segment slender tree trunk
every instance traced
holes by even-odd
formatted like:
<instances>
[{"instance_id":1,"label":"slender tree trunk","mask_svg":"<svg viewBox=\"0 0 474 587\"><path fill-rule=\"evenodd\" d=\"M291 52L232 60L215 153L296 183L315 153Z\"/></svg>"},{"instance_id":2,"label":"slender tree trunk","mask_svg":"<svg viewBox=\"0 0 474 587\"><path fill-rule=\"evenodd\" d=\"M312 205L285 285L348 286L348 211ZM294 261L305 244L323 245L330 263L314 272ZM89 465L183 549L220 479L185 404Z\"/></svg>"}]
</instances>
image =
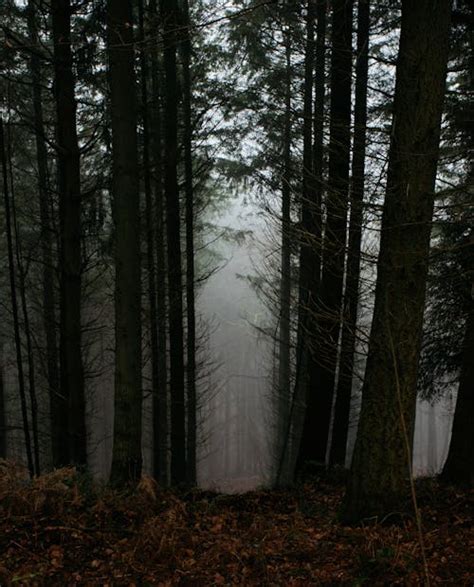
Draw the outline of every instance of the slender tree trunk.
<instances>
[{"instance_id":1,"label":"slender tree trunk","mask_svg":"<svg viewBox=\"0 0 474 587\"><path fill-rule=\"evenodd\" d=\"M115 402L114 437L111 483L118 486L135 483L140 479L142 466L141 444L142 428L141 324L140 220L136 98L135 85L132 3L121 0L108 0L107 30L109 63L109 79L112 123L113 179L113 208L115 227Z\"/></svg>"},{"instance_id":2,"label":"slender tree trunk","mask_svg":"<svg viewBox=\"0 0 474 587\"><path fill-rule=\"evenodd\" d=\"M182 10L183 16L182 64L183 70L183 102L185 194L186 257L186 292L187 340L186 348L187 358L186 373L187 395L187 450L186 457L187 483L195 486L197 472L196 468L197 412L196 383L196 332L195 299L194 238L194 199L193 176L192 139L192 92L191 65L192 48L190 34L190 21L188 0L183 0Z\"/></svg>"},{"instance_id":3,"label":"slender tree trunk","mask_svg":"<svg viewBox=\"0 0 474 587\"><path fill-rule=\"evenodd\" d=\"M81 341L81 279L82 275L81 250L81 210L80 155L77 136L75 86L71 45L71 9L70 0L51 0L51 9L54 47L55 91L57 122L58 174L59 180L60 250L60 381L61 393L64 398L62 409L63 436L60 464L72 463L85 466L87 459L84 380ZM67 433L63 428L67 421Z\"/></svg>"},{"instance_id":4,"label":"slender tree trunk","mask_svg":"<svg viewBox=\"0 0 474 587\"><path fill-rule=\"evenodd\" d=\"M383 212L380 249L378 262L374 312L365 378L362 393L362 406L350 477L342 517L349 522L358 521L365 517L380 516L399 510L404 498L408 496L406 481L411 474L411 453L416 404L417 374L421 339L436 172L449 40L451 0L419 0L415 2L404 0L402 4L401 38L397 66L393 124L386 194Z\"/></svg>"},{"instance_id":5,"label":"slender tree trunk","mask_svg":"<svg viewBox=\"0 0 474 587\"><path fill-rule=\"evenodd\" d=\"M159 354L158 337L156 280L155 265L155 213L152 195L150 144L150 131L148 85L149 78L148 67L148 42L145 34L144 15L144 1L139 0L140 55L141 77L141 102L143 130L143 152L142 156L143 164L145 199L147 267L148 293L148 300L150 315L150 323L149 327L151 352L152 388L153 405L159 405L157 401L166 388L166 381L162 381L163 377L159 371ZM157 458L163 452L159 444L160 438L158 431L155 436L154 453ZM154 426L159 426L159 415L154 421ZM159 470L157 478L162 478ZM158 459L157 466L161 466Z\"/></svg>"},{"instance_id":6,"label":"slender tree trunk","mask_svg":"<svg viewBox=\"0 0 474 587\"><path fill-rule=\"evenodd\" d=\"M311 311L314 326L313 330L317 329L312 350L314 365L308 397L305 421L299 456L300 465L312 461L324 463L326 455L336 369L337 362L346 239L346 224L350 150L352 31L352 0L336 0L333 4L331 72L331 108L328 183L326 206L327 215L324 248L324 262L319 294Z\"/></svg>"},{"instance_id":7,"label":"slender tree trunk","mask_svg":"<svg viewBox=\"0 0 474 587\"><path fill-rule=\"evenodd\" d=\"M474 301L471 299L471 307L468 316L463 348L463 359L457 399L452 429L451 441L447 459L440 477L447 482L462 486L472 487L474 483L474 467L473 463L474 445L474 428L472 424L474 413L474 363L473 359L474 353Z\"/></svg>"},{"instance_id":8,"label":"slender tree trunk","mask_svg":"<svg viewBox=\"0 0 474 587\"><path fill-rule=\"evenodd\" d=\"M4 380L4 366L3 343L0 337L0 459L6 459L7 443L6 418L6 404Z\"/></svg>"},{"instance_id":9,"label":"slender tree trunk","mask_svg":"<svg viewBox=\"0 0 474 587\"><path fill-rule=\"evenodd\" d=\"M367 114L368 52L370 11L369 0L359 0L358 7L357 52L354 121L354 143L353 147L350 218L347 266L346 272L345 305L343 316L340 366L330 453L330 463L344 465L345 461L350 409L358 308L360 264L361 258L361 242L363 215Z\"/></svg>"},{"instance_id":10,"label":"slender tree trunk","mask_svg":"<svg viewBox=\"0 0 474 587\"><path fill-rule=\"evenodd\" d=\"M65 436L62 432L61 398L59 392L59 362L56 331L55 296L52 236L53 229L50 215L49 188L47 157L41 88L41 65L37 53L33 51L31 55L30 66L32 81L32 97L34 114L38 181L39 202L41 229L41 249L43 269L42 279L43 283L43 321L46 340L46 353L47 377L49 389L52 445L53 466L59 466L64 461L61 457L61 451ZM29 35L32 45L36 46L39 42L36 22L35 1L29 0L28 5L28 25Z\"/></svg>"},{"instance_id":11,"label":"slender tree trunk","mask_svg":"<svg viewBox=\"0 0 474 587\"><path fill-rule=\"evenodd\" d=\"M32 440L32 447L35 475L40 475L39 449L38 422L38 408L36 390L35 369L28 309L26 295L25 281L26 277L23 262L23 258L20 241L20 233L17 220L15 190L14 188L13 171L11 147L11 139L8 135L8 146L7 153L10 181L10 205L12 216L12 226L17 272L18 270L18 289L20 297L20 302L23 319L23 328L26 341L26 348L28 367L28 394L30 402Z\"/></svg>"},{"instance_id":12,"label":"slender tree trunk","mask_svg":"<svg viewBox=\"0 0 474 587\"><path fill-rule=\"evenodd\" d=\"M290 401L291 392L290 388L291 382L291 182L291 129L292 125L291 116L292 98L291 78L291 56L292 52L290 31L287 31L285 37L285 56L286 60L285 77L285 115L283 145L283 152L284 166L282 180L282 194L281 259L279 344L277 427L278 466L277 475L277 485L288 483L288 460L291 444Z\"/></svg>"},{"instance_id":13,"label":"slender tree trunk","mask_svg":"<svg viewBox=\"0 0 474 587\"><path fill-rule=\"evenodd\" d=\"M164 110L165 120L164 144L165 158L164 166L165 178L164 187L166 203L168 280L170 361L171 423L171 482L175 484L184 483L186 479L185 428L184 366L183 353L184 345L183 322L182 276L180 204L177 174L177 160L178 156L177 141L177 112L178 94L176 61L177 25L178 21L177 6L173 0L160 0L164 31L165 106Z\"/></svg>"},{"instance_id":14,"label":"slender tree trunk","mask_svg":"<svg viewBox=\"0 0 474 587\"><path fill-rule=\"evenodd\" d=\"M300 451L305 449L307 441L307 421L311 413L311 406L310 379L313 372L313 357L311 351L311 341L314 334L314 305L318 294L319 276L319 240L318 229L316 225L318 205L317 199L318 195L314 176L313 137L313 85L314 63L314 29L315 7L314 0L308 0L307 6L305 62L303 142L302 230L300 250L299 295L299 308L297 342L297 368L296 395L294 400L305 405L302 419L303 423L295 422L296 429L301 428ZM298 458L298 468L301 462Z\"/></svg>"},{"instance_id":15,"label":"slender tree trunk","mask_svg":"<svg viewBox=\"0 0 474 587\"><path fill-rule=\"evenodd\" d=\"M163 183L162 176L163 170L161 118L160 99L161 94L158 71L158 50L155 46L152 56L151 81L152 85L153 107L151 112L152 118L152 126L154 181L154 195L156 215L155 237L156 255L157 293L158 366L158 385L159 395L153 397L154 446L159 448L154 451L154 459L153 468L155 477L164 485L168 484L168 435L169 430L168 417L169 406L168 395L167 366L167 324L166 301L166 262ZM158 15L156 0L150 0L150 11L156 26Z\"/></svg>"},{"instance_id":16,"label":"slender tree trunk","mask_svg":"<svg viewBox=\"0 0 474 587\"><path fill-rule=\"evenodd\" d=\"M8 257L11 299L13 319L16 354L19 392L25 442L25 447L28 469L31 477L34 477L34 464L32 454L31 440L24 378L22 350L17 299L14 254L13 233L12 228L10 198L8 179L7 159L5 141L3 119L0 117L0 152L2 163L3 189Z\"/></svg>"}]
</instances>

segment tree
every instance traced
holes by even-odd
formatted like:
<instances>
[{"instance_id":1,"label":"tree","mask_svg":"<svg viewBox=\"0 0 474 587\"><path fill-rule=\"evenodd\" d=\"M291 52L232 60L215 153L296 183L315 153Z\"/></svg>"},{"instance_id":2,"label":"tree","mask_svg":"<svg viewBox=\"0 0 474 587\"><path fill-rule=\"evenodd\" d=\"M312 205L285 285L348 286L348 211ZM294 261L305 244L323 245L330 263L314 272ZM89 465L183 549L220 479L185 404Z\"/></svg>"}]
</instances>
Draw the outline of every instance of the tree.
<instances>
[{"instance_id":1,"label":"tree","mask_svg":"<svg viewBox=\"0 0 474 587\"><path fill-rule=\"evenodd\" d=\"M347 262L340 363L330 455L330 463L344 465L345 461L351 396L359 294L359 284L361 253L361 243L363 216L363 204L365 177L365 161L367 122L368 53L370 11L369 0L358 0L357 51L354 118L354 135L350 200L350 220L348 240Z\"/></svg>"},{"instance_id":2,"label":"tree","mask_svg":"<svg viewBox=\"0 0 474 587\"><path fill-rule=\"evenodd\" d=\"M455 266L462 277L463 309L466 316L465 333L462 346L462 359L460 373L460 377L449 452L441 476L443 480L459 485L474 486L474 429L472 425L472 420L474 413L474 261L474 237L472 226L468 228L463 223L470 224L471 219L469 211L472 204L472 198L474 174L474 163L471 159L468 169L466 187L467 206L461 216L463 221L459 222L460 227L467 228L463 233L458 249L461 258L459 264ZM471 94L474 89L474 39L471 30L469 34L468 73L468 88ZM472 147L474 143L474 134L473 119L474 107L471 100L467 107L466 117L467 122L466 135L468 151L472 153ZM470 12L471 20L473 12L471 5Z\"/></svg>"},{"instance_id":3,"label":"tree","mask_svg":"<svg viewBox=\"0 0 474 587\"><path fill-rule=\"evenodd\" d=\"M449 39L451 2L447 0L430 1L422 0L415 3L402 1L401 36L397 63L396 84L386 195L384 203L373 321L370 336L368 359L362 393L362 406L351 471L343 508L343 520L353 522L369 516L382 516L399 509L401 500L405 497L406 479L411 473L411 450L416 400L417 369L420 350L436 171Z\"/></svg>"},{"instance_id":4,"label":"tree","mask_svg":"<svg viewBox=\"0 0 474 587\"><path fill-rule=\"evenodd\" d=\"M330 133L327 194L326 199L326 219L323 249L323 262L322 277L316 302L316 307L311 310L316 315L318 332L312 350L316 363L307 397L307 405L299 456L299 466L310 461L325 462L337 363L346 240L346 228L350 151L352 40L352 1L338 0L333 3L332 29L331 84Z\"/></svg>"},{"instance_id":5,"label":"tree","mask_svg":"<svg viewBox=\"0 0 474 587\"><path fill-rule=\"evenodd\" d=\"M10 284L10 294L13 318L15 345L19 392L24 434L26 455L29 474L32 478L35 473L35 467L33 459L31 438L26 395L26 390L23 366L23 359L21 335L20 330L18 306L15 262L12 224L11 201L8 177L7 156L5 141L4 123L2 118L0 118L0 153L2 170L3 192L6 232L8 255L8 264Z\"/></svg>"},{"instance_id":6,"label":"tree","mask_svg":"<svg viewBox=\"0 0 474 587\"><path fill-rule=\"evenodd\" d=\"M151 75L152 105L150 114L152 159L154 172L153 179L154 199L156 218L155 230L157 297L157 318L156 326L158 334L157 364L158 386L158 394L153 396L153 435L154 441L153 468L155 477L165 486L168 482L168 423L169 399L167 381L167 345L166 276L165 225L164 214L162 116L161 101L161 89L159 81L159 51L158 44L154 45L151 57ZM152 22L157 27L158 13L157 0L150 0L150 9Z\"/></svg>"},{"instance_id":7,"label":"tree","mask_svg":"<svg viewBox=\"0 0 474 587\"><path fill-rule=\"evenodd\" d=\"M87 460L84 379L81 339L81 277L82 271L81 248L81 200L80 155L77 134L75 88L71 42L71 18L72 10L70 0L52 0L51 8L54 48L54 56L57 150L60 232L60 375L61 393L64 399L61 406L62 438L62 451L58 458L58 464L65 465L71 463L84 466Z\"/></svg>"},{"instance_id":8,"label":"tree","mask_svg":"<svg viewBox=\"0 0 474 587\"><path fill-rule=\"evenodd\" d=\"M177 171L178 155L178 94L176 54L178 17L176 3L172 0L161 0L161 12L163 24L165 86L164 97L164 149L166 156L164 163L164 187L166 206L168 281L169 325L170 371L171 417L171 483L176 484L186 482L186 473L184 359L183 306L180 203Z\"/></svg>"},{"instance_id":9,"label":"tree","mask_svg":"<svg viewBox=\"0 0 474 587\"><path fill-rule=\"evenodd\" d=\"M196 335L195 294L194 213L193 161L192 150L192 91L191 62L192 50L190 32L190 21L188 0L183 0L182 11L183 28L182 53L183 83L184 164L185 182L185 217L186 251L186 305L187 327L186 352L187 361L186 368L187 402L187 445L186 460L187 480L190 485L196 484L196 427L197 423L196 372Z\"/></svg>"},{"instance_id":10,"label":"tree","mask_svg":"<svg viewBox=\"0 0 474 587\"><path fill-rule=\"evenodd\" d=\"M49 390L53 465L58 466L64 463L61 454L64 438L62 434L62 421L63 413L61 409L62 400L59 387L59 362L57 342L55 306L56 302L53 251L53 228L50 210L48 158L45 136L45 131L41 85L41 62L37 51L32 51L30 58L30 69L32 85L32 95L35 135L41 232L42 274L43 287L42 288L43 320L46 342L47 378ZM29 36L33 47L37 46L39 42L37 26L36 6L34 0L28 0L27 19Z\"/></svg>"},{"instance_id":11,"label":"tree","mask_svg":"<svg viewBox=\"0 0 474 587\"><path fill-rule=\"evenodd\" d=\"M474 438L474 432L472 424L472 417L474 413L474 367L472 358L474 354L474 301L472 297L467 303L471 306L469 310L463 347L463 359L453 424L450 446L447 459L442 471L441 478L445 481L459 485L474 486L474 468L473 464Z\"/></svg>"},{"instance_id":12,"label":"tree","mask_svg":"<svg viewBox=\"0 0 474 587\"><path fill-rule=\"evenodd\" d=\"M141 445L142 423L141 338L141 296L139 191L136 100L134 80L134 53L132 19L132 3L121 0L108 0L107 16L110 97L112 125L113 176L113 209L115 228L115 408L113 455L111 481L114 485L123 485L136 482L140 479L142 466Z\"/></svg>"}]
</instances>

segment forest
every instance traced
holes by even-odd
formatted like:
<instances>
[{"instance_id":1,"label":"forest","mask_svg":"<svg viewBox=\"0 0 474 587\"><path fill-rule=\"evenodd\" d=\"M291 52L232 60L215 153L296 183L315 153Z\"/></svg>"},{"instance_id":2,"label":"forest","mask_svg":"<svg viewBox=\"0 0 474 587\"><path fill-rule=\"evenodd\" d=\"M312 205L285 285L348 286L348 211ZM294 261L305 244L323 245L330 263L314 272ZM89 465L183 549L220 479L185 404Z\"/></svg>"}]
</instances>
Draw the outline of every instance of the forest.
<instances>
[{"instance_id":1,"label":"forest","mask_svg":"<svg viewBox=\"0 0 474 587\"><path fill-rule=\"evenodd\" d=\"M0 585L291 585L474 584L474 110L474 9L468 0L1 0L0 19Z\"/></svg>"}]
</instances>

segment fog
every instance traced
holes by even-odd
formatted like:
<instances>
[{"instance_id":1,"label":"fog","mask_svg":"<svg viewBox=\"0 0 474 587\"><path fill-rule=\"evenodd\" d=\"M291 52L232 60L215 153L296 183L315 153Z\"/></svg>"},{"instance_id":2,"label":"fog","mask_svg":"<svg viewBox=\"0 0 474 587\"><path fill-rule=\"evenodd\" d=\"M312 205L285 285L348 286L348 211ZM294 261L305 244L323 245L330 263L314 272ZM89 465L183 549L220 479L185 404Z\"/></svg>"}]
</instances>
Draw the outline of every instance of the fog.
<instances>
[{"instance_id":1,"label":"fog","mask_svg":"<svg viewBox=\"0 0 474 587\"><path fill-rule=\"evenodd\" d=\"M201 487L226 492L245 491L272 483L272 461L274 457L274 427L272 421L272 382L271 378L274 341L258 328L272 323L274 318L245 275L256 275L265 264L267 252L261 242L270 229L257 204L247 193L228 200L225 209L214 222L225 231L246 231L245 239L219 238L209 245L216 255L216 270L198 290L197 308L202 332L199 353L201 365L198 464L198 482ZM86 324L94 324L85 334L85 364L89 373L87 384L88 442L90 467L96 478L105 481L108 477L111 461L113 432L113 313L111 278L109 287L95 292L88 299L84 312ZM440 471L447 455L455 402L455 390L451 389L434 403L419 399L417 405L413 457L414 475L433 475ZM17 460L24 460L23 441L14 352L11 337L3 336L4 380L7 403L7 456ZM143 452L145 471L152 473L152 435L149 351L144 345L144 416ZM351 457L356 430L360 383L363 373L363 361L354 380L352 415L348 443L348 465ZM49 433L47 396L45 389L40 396L40 419L43 442L43 467L49 467L48 442ZM363 328L369 328L370 315L363 316ZM147 325L143 324L145 340Z\"/></svg>"}]
</instances>

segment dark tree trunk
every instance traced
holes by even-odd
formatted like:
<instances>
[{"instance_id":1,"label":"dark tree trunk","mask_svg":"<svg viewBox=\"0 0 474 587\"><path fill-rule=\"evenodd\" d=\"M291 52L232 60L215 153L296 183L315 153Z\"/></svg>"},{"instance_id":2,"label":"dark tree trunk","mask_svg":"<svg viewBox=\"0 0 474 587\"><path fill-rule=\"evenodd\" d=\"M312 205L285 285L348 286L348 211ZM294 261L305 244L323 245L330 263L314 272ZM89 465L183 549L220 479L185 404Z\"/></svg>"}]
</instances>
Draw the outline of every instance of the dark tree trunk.
<instances>
[{"instance_id":1,"label":"dark tree trunk","mask_svg":"<svg viewBox=\"0 0 474 587\"><path fill-rule=\"evenodd\" d=\"M346 238L346 224L350 150L352 33L352 0L336 0L333 4L332 31L330 136L329 153L328 184L326 203L327 216L324 245L324 261L320 290L311 312L314 327L317 331L312 349L313 359L316 363L312 369L311 386L308 391L306 414L299 457L301 467L305 462L325 462L332 405L335 375L337 361Z\"/></svg>"},{"instance_id":2,"label":"dark tree trunk","mask_svg":"<svg viewBox=\"0 0 474 587\"><path fill-rule=\"evenodd\" d=\"M39 447L38 424L38 406L36 392L36 386L35 369L28 309L26 297L26 289L25 282L26 278L23 260L16 209L16 202L13 175L13 171L11 147L11 140L9 135L8 140L8 162L10 181L10 205L12 216L12 226L17 272L18 270L18 289L20 297L20 302L23 319L23 328L26 344L26 350L28 366L28 394L30 402L32 440L32 447L35 475L40 475Z\"/></svg>"},{"instance_id":3,"label":"dark tree trunk","mask_svg":"<svg viewBox=\"0 0 474 587\"><path fill-rule=\"evenodd\" d=\"M161 8L164 32L165 105L164 110L165 123L164 136L164 147L165 157L164 168L165 176L164 187L166 203L168 281L169 319L170 371L171 415L171 484L185 483L186 479L185 431L184 352L183 318L181 240L180 219L180 205L177 175L177 160L178 156L177 141L177 111L178 97L176 55L178 15L176 3L172 0L161 0Z\"/></svg>"},{"instance_id":4,"label":"dark tree trunk","mask_svg":"<svg viewBox=\"0 0 474 587\"><path fill-rule=\"evenodd\" d=\"M140 480L142 465L141 446L142 424L141 339L141 296L139 186L137 133L136 126L137 121L135 84L132 3L121 0L108 0L108 17L107 21L108 37L109 75L112 125L113 177L113 208L115 227L115 402L114 437L111 483L120 486Z\"/></svg>"},{"instance_id":5,"label":"dark tree trunk","mask_svg":"<svg viewBox=\"0 0 474 587\"><path fill-rule=\"evenodd\" d=\"M4 380L4 366L3 347L3 343L0 338L0 459L6 459L7 444L6 421L6 408Z\"/></svg>"},{"instance_id":6,"label":"dark tree trunk","mask_svg":"<svg viewBox=\"0 0 474 587\"><path fill-rule=\"evenodd\" d=\"M81 341L81 210L80 155L77 137L75 87L71 46L71 9L70 0L52 0L51 9L54 47L55 91L57 122L58 178L60 229L60 387L63 400L61 408L62 436L62 448L59 463L63 465L70 463L85 466L87 458L84 381Z\"/></svg>"},{"instance_id":7,"label":"dark tree trunk","mask_svg":"<svg viewBox=\"0 0 474 587\"><path fill-rule=\"evenodd\" d=\"M47 380L49 389L53 466L58 467L61 463L61 448L66 436L62 428L61 398L59 391L59 361L57 343L55 307L55 293L52 234L53 230L50 211L48 169L43 112L43 105L41 91L41 65L37 52L32 52L30 62L30 68L32 80L32 96L34 115L40 218L41 224L41 249L43 269L42 279L43 283L43 320L46 342L46 352ZM36 22L35 1L29 0L28 7L28 30L32 45L36 46L39 41Z\"/></svg>"},{"instance_id":8,"label":"dark tree trunk","mask_svg":"<svg viewBox=\"0 0 474 587\"><path fill-rule=\"evenodd\" d=\"M370 9L368 0L359 0L358 7L357 52L354 121L354 137L352 167L349 237L343 319L340 363L330 455L330 463L344 465L345 461L350 409L358 308L360 263L361 257L361 242L363 215L367 113L368 53Z\"/></svg>"},{"instance_id":9,"label":"dark tree trunk","mask_svg":"<svg viewBox=\"0 0 474 587\"><path fill-rule=\"evenodd\" d=\"M186 467L188 484L195 485L196 479L197 400L196 395L196 329L195 306L194 234L194 200L193 177L192 140L192 92L191 65L192 48L190 34L190 21L188 0L183 0L183 30L182 53L183 81L184 166L185 176L185 214L186 236L186 300L187 334L186 348L187 356L186 374L187 394L187 458Z\"/></svg>"},{"instance_id":10,"label":"dark tree trunk","mask_svg":"<svg viewBox=\"0 0 474 587\"><path fill-rule=\"evenodd\" d=\"M471 298L471 306L468 316L464 341L462 366L452 430L451 441L447 459L441 475L442 480L458 485L470 487L474 486L474 428L472 424L474 415L474 307L474 302Z\"/></svg>"},{"instance_id":11,"label":"dark tree trunk","mask_svg":"<svg viewBox=\"0 0 474 587\"><path fill-rule=\"evenodd\" d=\"M168 482L168 467L169 463L168 452L168 419L169 403L167 369L167 325L166 302L166 261L163 184L162 177L163 170L161 118L160 100L161 96L158 69L158 49L156 46L152 54L152 67L151 76L153 103L152 113L152 125L154 181L154 197L156 213L156 261L157 287L157 319L158 341L158 386L159 394L153 397L154 447L159 447L154 452L153 468L155 477L165 486ZM150 9L156 28L158 19L156 0L151 0Z\"/></svg>"},{"instance_id":12,"label":"dark tree trunk","mask_svg":"<svg viewBox=\"0 0 474 587\"><path fill-rule=\"evenodd\" d=\"M159 398L166 389L166 381L160 373L158 336L156 279L155 264L155 210L153 206L151 172L150 139L149 107L148 86L149 77L148 72L148 40L145 34L144 11L144 1L140 0L139 5L140 55L141 75L141 103L143 130L143 152L142 156L145 197L147 270L148 290L148 299L150 318L149 331L150 335L153 405L157 405ZM159 429L154 437L154 454L156 459L163 452L160 443ZM159 427L159 415L154 421L154 427ZM162 478L158 468L157 478ZM157 467L161 466L158 458Z\"/></svg>"},{"instance_id":13,"label":"dark tree trunk","mask_svg":"<svg viewBox=\"0 0 474 587\"><path fill-rule=\"evenodd\" d=\"M461 486L474 486L474 428L472 424L474 420L474 282L466 283L468 289L466 302L467 306L467 318L465 336L463 346L463 357L450 445L447 459L442 471L441 478L446 481ZM474 235L471 228L471 233L466 243L463 272L466 276L474 276ZM474 36L471 31L469 62L470 66L468 82L470 93L474 92ZM473 121L474 105L470 102L470 122L467 139L472 152L474 145L474 125ZM474 160L471 159L467 182L468 189L472 190L474 183ZM474 14L471 7L471 19Z\"/></svg>"},{"instance_id":14,"label":"dark tree trunk","mask_svg":"<svg viewBox=\"0 0 474 587\"><path fill-rule=\"evenodd\" d=\"M351 523L366 517L381 516L399 510L404 498L408 497L406 481L411 472L411 448L416 405L417 373L421 339L436 172L449 40L451 0L420 0L413 2L407 0L402 2L401 36L397 67L393 123L386 193L383 213L374 310L365 378L362 393L362 406L350 477L344 505L343 519Z\"/></svg>"},{"instance_id":15,"label":"dark tree trunk","mask_svg":"<svg viewBox=\"0 0 474 587\"><path fill-rule=\"evenodd\" d=\"M25 442L25 447L28 469L31 477L34 477L34 464L32 455L32 451L24 377L22 349L19 320L16 286L13 235L8 177L7 160L3 120L4 119L0 118L0 152L2 163L2 169L6 233L7 241L10 288L11 301L13 318L17 366L19 392Z\"/></svg>"},{"instance_id":16,"label":"dark tree trunk","mask_svg":"<svg viewBox=\"0 0 474 587\"><path fill-rule=\"evenodd\" d=\"M299 470L302 462L301 457L307 443L307 421L311 411L310 380L314 371L311 344L314 333L314 309L319 287L320 259L320 236L318 232L318 214L320 207L318 200L319 193L314 174L313 127L313 84L314 62L314 29L315 7L314 0L309 0L307 6L306 29L305 68L303 123L303 163L302 208L302 232L300 240L299 303L297 348L296 384L294 402L305 405L301 422L295 420L295 432L293 441L300 442L297 466ZM294 413L299 414L300 409Z\"/></svg>"},{"instance_id":17,"label":"dark tree trunk","mask_svg":"<svg viewBox=\"0 0 474 587\"><path fill-rule=\"evenodd\" d=\"M292 100L291 75L291 55L292 51L290 30L285 33L285 56L286 60L285 77L285 109L283 147L283 154L284 164L282 180L282 186L281 251L280 306L278 373L278 383L277 392L278 396L277 411L276 441L278 462L277 466L276 481L277 485L286 485L289 481L289 460L291 444L290 434L292 428L290 406L291 392L290 388L291 376L291 182L291 129L292 125L291 112Z\"/></svg>"}]
</instances>

